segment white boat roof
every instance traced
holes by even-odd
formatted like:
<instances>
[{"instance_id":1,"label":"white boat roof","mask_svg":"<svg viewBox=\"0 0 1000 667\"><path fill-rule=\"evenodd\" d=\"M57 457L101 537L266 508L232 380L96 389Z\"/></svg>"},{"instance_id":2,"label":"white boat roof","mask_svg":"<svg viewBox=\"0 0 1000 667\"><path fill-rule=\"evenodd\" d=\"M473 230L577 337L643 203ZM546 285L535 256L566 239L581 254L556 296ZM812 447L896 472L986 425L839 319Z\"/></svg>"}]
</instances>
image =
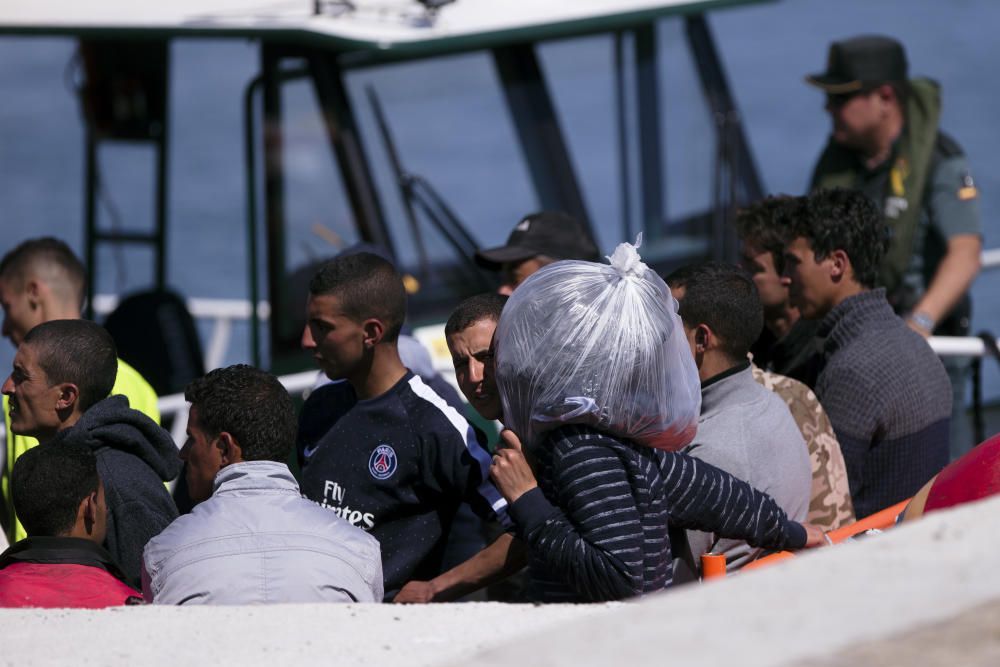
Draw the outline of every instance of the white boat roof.
<instances>
[{"instance_id":1,"label":"white boat roof","mask_svg":"<svg viewBox=\"0 0 1000 667\"><path fill-rule=\"evenodd\" d=\"M97 37L158 36L258 37L310 42L343 51L395 50L426 51L475 49L517 41L545 39L625 28L668 14L709 11L723 6L764 1L760 0L457 0L430 14L417 0L322 0L322 13L314 14L315 0L1 0L0 5L0 34L80 35Z\"/></svg>"}]
</instances>

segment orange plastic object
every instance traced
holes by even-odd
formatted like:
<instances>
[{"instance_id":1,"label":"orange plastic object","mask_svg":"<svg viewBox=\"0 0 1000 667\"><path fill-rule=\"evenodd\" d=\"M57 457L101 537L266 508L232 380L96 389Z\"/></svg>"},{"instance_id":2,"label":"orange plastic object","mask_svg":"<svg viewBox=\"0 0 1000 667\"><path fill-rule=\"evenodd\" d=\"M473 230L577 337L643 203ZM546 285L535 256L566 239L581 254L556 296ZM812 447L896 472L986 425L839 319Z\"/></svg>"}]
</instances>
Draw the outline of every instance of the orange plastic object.
<instances>
[{"instance_id":1,"label":"orange plastic object","mask_svg":"<svg viewBox=\"0 0 1000 667\"><path fill-rule=\"evenodd\" d=\"M899 514L905 510L909 500L905 500L853 523L827 533L832 543L837 544L853 536L871 529L884 529L891 528L895 523ZM770 566L793 557L796 553L789 551L781 551L758 559L742 567L740 571L748 571Z\"/></svg>"},{"instance_id":2,"label":"orange plastic object","mask_svg":"<svg viewBox=\"0 0 1000 667\"><path fill-rule=\"evenodd\" d=\"M726 562L725 555L720 553L703 553L701 557L702 580L720 579L726 577Z\"/></svg>"},{"instance_id":3,"label":"orange plastic object","mask_svg":"<svg viewBox=\"0 0 1000 667\"><path fill-rule=\"evenodd\" d=\"M794 557L794 552L788 551L780 551L757 559L743 566L740 571L748 571L770 566L777 563Z\"/></svg>"},{"instance_id":4,"label":"orange plastic object","mask_svg":"<svg viewBox=\"0 0 1000 667\"><path fill-rule=\"evenodd\" d=\"M831 541L836 544L867 530L874 529L887 529L895 525L898 515L904 511L910 499L907 499L864 518L856 522L827 533Z\"/></svg>"}]
</instances>

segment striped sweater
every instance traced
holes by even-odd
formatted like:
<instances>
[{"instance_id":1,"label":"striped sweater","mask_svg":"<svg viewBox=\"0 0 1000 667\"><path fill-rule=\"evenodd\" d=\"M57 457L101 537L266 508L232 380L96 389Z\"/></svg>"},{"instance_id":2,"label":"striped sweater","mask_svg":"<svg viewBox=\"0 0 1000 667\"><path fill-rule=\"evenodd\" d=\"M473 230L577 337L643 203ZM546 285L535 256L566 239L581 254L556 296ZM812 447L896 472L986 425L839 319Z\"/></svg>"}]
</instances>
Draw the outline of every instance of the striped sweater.
<instances>
[{"instance_id":1,"label":"striped sweater","mask_svg":"<svg viewBox=\"0 0 1000 667\"><path fill-rule=\"evenodd\" d=\"M705 530L773 549L802 547L805 542L805 529L788 518L771 498L721 470L686 455L668 453L634 444L582 426L567 426L552 432L533 452L539 487L523 495L508 508L519 537L530 546L529 566L534 597L545 602L579 602L623 599L664 589L671 581L671 550L667 524Z\"/></svg>"}]
</instances>

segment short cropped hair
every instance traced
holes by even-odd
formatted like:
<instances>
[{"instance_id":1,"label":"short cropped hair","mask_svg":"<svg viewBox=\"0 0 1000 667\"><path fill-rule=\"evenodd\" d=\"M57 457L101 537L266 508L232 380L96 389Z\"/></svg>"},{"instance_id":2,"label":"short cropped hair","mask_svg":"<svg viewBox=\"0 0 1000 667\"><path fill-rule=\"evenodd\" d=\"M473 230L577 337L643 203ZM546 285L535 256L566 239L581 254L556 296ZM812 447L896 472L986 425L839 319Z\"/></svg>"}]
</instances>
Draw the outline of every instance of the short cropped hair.
<instances>
[{"instance_id":1,"label":"short cropped hair","mask_svg":"<svg viewBox=\"0 0 1000 667\"><path fill-rule=\"evenodd\" d=\"M276 377L266 372L243 364L216 369L191 382L185 389L185 399L197 408L200 425L208 437L214 438L223 432L229 432L241 446L243 460L286 461L295 443L297 432L297 421L292 399Z\"/></svg>"},{"instance_id":2,"label":"short cropped hair","mask_svg":"<svg viewBox=\"0 0 1000 667\"><path fill-rule=\"evenodd\" d=\"M0 261L0 279L8 281L19 288L23 286L24 281L35 274L47 283L56 295L80 308L83 303L86 273L82 264L66 243L54 237L44 237L24 241L6 254Z\"/></svg>"},{"instance_id":3,"label":"short cropped hair","mask_svg":"<svg viewBox=\"0 0 1000 667\"><path fill-rule=\"evenodd\" d=\"M735 223L737 234L742 240L771 255L776 272L780 274L784 271L784 249L795 219L803 214L806 198L782 195L768 197L747 206L737 212Z\"/></svg>"},{"instance_id":4,"label":"short cropped hair","mask_svg":"<svg viewBox=\"0 0 1000 667\"><path fill-rule=\"evenodd\" d=\"M358 322L371 318L379 319L385 326L384 341L393 342L397 340L406 316L406 294L402 279L392 263L373 253L362 252L338 257L324 264L309 283L309 293L314 296L335 295L338 299L345 315Z\"/></svg>"},{"instance_id":5,"label":"short cropped hair","mask_svg":"<svg viewBox=\"0 0 1000 667\"><path fill-rule=\"evenodd\" d=\"M38 355L38 362L48 379L50 386L67 382L76 385L79 391L78 403L82 412L109 395L114 387L118 367L116 346L111 336L102 326L87 320L53 320L35 326L25 335L22 345L31 345Z\"/></svg>"},{"instance_id":6,"label":"short cropped hair","mask_svg":"<svg viewBox=\"0 0 1000 667\"><path fill-rule=\"evenodd\" d=\"M837 249L843 250L849 257L855 280L863 287L874 288L877 282L880 265L889 245L889 231L877 206L865 195L858 191L838 188L817 191L808 196L803 214L795 219L789 239L801 237L807 240L817 261L824 259Z\"/></svg>"},{"instance_id":7,"label":"short cropped hair","mask_svg":"<svg viewBox=\"0 0 1000 667\"><path fill-rule=\"evenodd\" d=\"M509 296L491 292L475 295L462 301L451 314L445 326L445 335L449 336L461 332L480 321L487 320L498 322L503 308Z\"/></svg>"},{"instance_id":8,"label":"short cropped hair","mask_svg":"<svg viewBox=\"0 0 1000 667\"><path fill-rule=\"evenodd\" d=\"M12 498L16 514L28 535L53 537L67 534L74 528L80 503L91 494L97 491L100 484L95 454L84 442L86 434L71 428L62 431L50 442L31 448L19 457L13 466L11 484Z\"/></svg>"},{"instance_id":9,"label":"short cropped hair","mask_svg":"<svg viewBox=\"0 0 1000 667\"><path fill-rule=\"evenodd\" d=\"M686 327L693 328L700 324L707 324L718 338L723 352L734 361L744 359L751 346L758 339L763 327L763 310L756 287L751 277L738 266L716 262L707 262L683 267L666 276L665 280L672 289L684 288L684 295L679 301L679 314Z\"/></svg>"}]
</instances>

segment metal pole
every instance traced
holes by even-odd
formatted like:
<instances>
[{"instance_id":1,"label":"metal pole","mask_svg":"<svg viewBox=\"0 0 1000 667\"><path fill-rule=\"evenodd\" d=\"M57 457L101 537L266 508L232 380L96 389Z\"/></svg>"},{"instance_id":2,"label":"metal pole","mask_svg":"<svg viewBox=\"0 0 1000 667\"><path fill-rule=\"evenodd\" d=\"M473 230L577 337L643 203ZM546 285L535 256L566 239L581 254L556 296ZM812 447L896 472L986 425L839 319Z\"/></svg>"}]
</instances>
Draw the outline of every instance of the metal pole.
<instances>
[{"instance_id":1,"label":"metal pole","mask_svg":"<svg viewBox=\"0 0 1000 667\"><path fill-rule=\"evenodd\" d=\"M520 140L520 144L542 206L548 209L561 210L577 218L593 236L593 229L560 126L554 106L532 43L495 48L492 52L507 104Z\"/></svg>"},{"instance_id":2,"label":"metal pole","mask_svg":"<svg viewBox=\"0 0 1000 667\"><path fill-rule=\"evenodd\" d=\"M701 83L712 113L721 116L722 122L717 122L717 127L720 133L725 133L729 124L730 137L735 146L733 151L737 160L734 166L735 176L742 187L742 194L745 201L753 201L763 198L765 190L740 121L739 113L732 95L708 24L704 15L699 14L686 17L686 33L690 49L696 65Z\"/></svg>"},{"instance_id":3,"label":"metal pole","mask_svg":"<svg viewBox=\"0 0 1000 667\"><path fill-rule=\"evenodd\" d=\"M97 148L93 132L88 123L85 136L85 259L87 274L86 302L84 316L89 319L93 319L94 311L93 301L96 291L97 276L96 271L97 215L96 203L97 195L96 191L98 186L97 177L96 152Z\"/></svg>"},{"instance_id":4,"label":"metal pole","mask_svg":"<svg viewBox=\"0 0 1000 667\"><path fill-rule=\"evenodd\" d=\"M344 187L361 233L364 240L383 246L395 255L381 208L368 161L343 79L343 75L334 53L315 50L308 53L308 63L317 96L322 108L328 136L344 180Z\"/></svg>"},{"instance_id":5,"label":"metal pole","mask_svg":"<svg viewBox=\"0 0 1000 667\"><path fill-rule=\"evenodd\" d=\"M635 30L636 92L637 97L639 149L643 228L648 239L654 240L662 237L664 228L663 191L664 186L662 157L660 96L657 35L655 24L648 24Z\"/></svg>"},{"instance_id":6,"label":"metal pole","mask_svg":"<svg viewBox=\"0 0 1000 667\"><path fill-rule=\"evenodd\" d=\"M281 57L277 49L264 42L261 49L263 88L263 120L262 125L264 172L265 212L267 247L268 294L272 315L268 323L272 341L277 340L284 298L281 278L284 272L284 233L285 217L284 205L283 138L281 92L281 83L278 71ZM252 306L256 311L256 302Z\"/></svg>"},{"instance_id":7,"label":"metal pole","mask_svg":"<svg viewBox=\"0 0 1000 667\"><path fill-rule=\"evenodd\" d=\"M165 52L164 59L164 102L165 108L162 117L162 124L156 140L157 158L156 213L154 237L155 267L155 282L157 290L163 290L166 286L166 271L167 267L166 246L166 237L168 194L169 109L168 104L170 87L169 44L165 44L164 48Z\"/></svg>"},{"instance_id":8,"label":"metal pole","mask_svg":"<svg viewBox=\"0 0 1000 667\"><path fill-rule=\"evenodd\" d=\"M244 120L244 140L246 195L247 199L246 217L246 225L248 249L248 266L250 313L249 317L251 356L253 365L259 367L261 363L259 332L260 320L257 305L260 299L258 274L257 221L256 154L254 141L256 133L253 109L253 99L262 82L262 76L258 75L245 87L243 104Z\"/></svg>"},{"instance_id":9,"label":"metal pole","mask_svg":"<svg viewBox=\"0 0 1000 667\"><path fill-rule=\"evenodd\" d=\"M626 84L625 77L624 64L625 34L619 30L614 36L614 53L615 91L619 168L619 180L621 203L621 217L622 241L631 241L631 193L630 154L628 141L627 122Z\"/></svg>"}]
</instances>

